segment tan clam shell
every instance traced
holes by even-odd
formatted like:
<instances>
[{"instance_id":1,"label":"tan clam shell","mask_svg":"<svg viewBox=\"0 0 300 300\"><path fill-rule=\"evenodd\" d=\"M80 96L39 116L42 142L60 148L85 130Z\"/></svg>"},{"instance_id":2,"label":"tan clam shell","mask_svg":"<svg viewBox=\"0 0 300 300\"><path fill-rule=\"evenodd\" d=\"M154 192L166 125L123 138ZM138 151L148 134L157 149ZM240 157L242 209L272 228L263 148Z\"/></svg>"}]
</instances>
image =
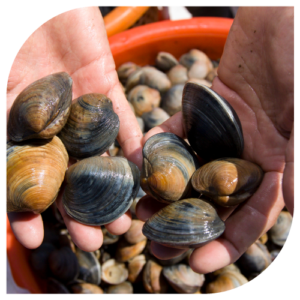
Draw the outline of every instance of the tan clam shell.
<instances>
[{"instance_id":1,"label":"tan clam shell","mask_svg":"<svg viewBox=\"0 0 300 300\"><path fill-rule=\"evenodd\" d=\"M162 270L163 270L162 266L161 266L152 260L150 258L147 262L143 272L143 284L145 289L150 293L164 293L166 292L168 288L168 284L166 280L162 275Z\"/></svg>"},{"instance_id":2,"label":"tan clam shell","mask_svg":"<svg viewBox=\"0 0 300 300\"><path fill-rule=\"evenodd\" d=\"M116 259L121 262L126 262L136 256L142 253L142 252L146 246L147 241L146 238L145 239L133 245L128 243L125 239L120 240L117 247L116 255Z\"/></svg>"},{"instance_id":3,"label":"tan clam shell","mask_svg":"<svg viewBox=\"0 0 300 300\"><path fill-rule=\"evenodd\" d=\"M132 294L133 292L133 287L131 283L127 281L121 283L120 284L114 285L109 286L106 292L109 294Z\"/></svg>"},{"instance_id":4,"label":"tan clam shell","mask_svg":"<svg viewBox=\"0 0 300 300\"><path fill-rule=\"evenodd\" d=\"M103 263L102 268L102 272L101 279L107 283L112 284L119 284L127 280L128 276L128 271L124 263L120 263L118 262L114 259L110 259Z\"/></svg>"},{"instance_id":5,"label":"tan clam shell","mask_svg":"<svg viewBox=\"0 0 300 300\"><path fill-rule=\"evenodd\" d=\"M47 209L56 199L59 189L64 179L65 173L68 163L68 155L66 150L59 138L55 136L50 140L38 140L16 144L12 142L7 142L7 212L17 212L32 211L36 213L40 213Z\"/></svg>"},{"instance_id":6,"label":"tan clam shell","mask_svg":"<svg viewBox=\"0 0 300 300\"><path fill-rule=\"evenodd\" d=\"M140 278L142 273L142 271L146 263L146 256L143 254L139 254L141 255L136 256L130 260L129 259L128 266L128 271L129 273L128 280L133 283L137 282Z\"/></svg>"},{"instance_id":7,"label":"tan clam shell","mask_svg":"<svg viewBox=\"0 0 300 300\"><path fill-rule=\"evenodd\" d=\"M124 238L126 239L128 243L133 244L135 244L144 240L146 240L146 238L143 234L142 232L142 228L144 224L144 222L139 220L132 220L131 226L130 227L128 231L124 234Z\"/></svg>"}]
</instances>

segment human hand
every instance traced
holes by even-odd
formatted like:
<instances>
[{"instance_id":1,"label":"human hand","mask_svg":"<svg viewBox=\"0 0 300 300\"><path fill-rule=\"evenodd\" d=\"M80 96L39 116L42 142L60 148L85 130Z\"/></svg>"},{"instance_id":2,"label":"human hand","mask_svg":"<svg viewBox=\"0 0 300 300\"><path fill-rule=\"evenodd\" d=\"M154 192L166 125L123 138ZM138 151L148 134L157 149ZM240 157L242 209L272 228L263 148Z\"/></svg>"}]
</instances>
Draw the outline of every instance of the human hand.
<instances>
[{"instance_id":1,"label":"human hand","mask_svg":"<svg viewBox=\"0 0 300 300\"><path fill-rule=\"evenodd\" d=\"M256 193L243 204L237 207L227 209L223 208L218 210L220 217L225 220L226 228L224 233L220 238L194 250L190 258L190 264L194 271L201 273L208 273L221 268L236 261L247 249L254 242L274 224L284 205L293 213L293 111L294 105L293 48L293 8L239 8L227 40L218 70L218 77L213 81L212 89L225 98L235 109L240 119L243 129L245 146L242 158L254 162L262 167L265 173L262 183ZM178 113L164 123L148 132L143 140L143 145L150 136L162 132L172 132L183 138L182 113ZM155 212L165 205L157 202L149 196L145 196L138 203L136 209L137 216L144 222ZM151 247L153 254L162 259L167 259L178 255L187 250L171 248L152 242Z\"/></svg>"},{"instance_id":2,"label":"human hand","mask_svg":"<svg viewBox=\"0 0 300 300\"><path fill-rule=\"evenodd\" d=\"M31 35L20 50L13 64L9 77L7 91L7 117L14 100L23 89L36 80L53 73L65 71L73 78L73 99L88 93L99 93L104 94L112 100L114 111L118 114L120 121L120 130L117 138L127 158L139 166L141 160L141 142L142 134L135 117L129 106L118 80L114 61L110 50L102 17L98 7L91 7L73 10L62 14L46 22ZM44 231L41 215L29 213L8 213L11 227L17 239L27 248L36 248L42 243ZM89 226L78 223L67 215L62 206L61 200L62 190L61 190L56 202L71 236L75 244L84 251L94 251L102 245L103 238L100 226ZM105 227L113 234L123 234L129 229L131 222L130 212L125 214Z\"/></svg>"}]
</instances>

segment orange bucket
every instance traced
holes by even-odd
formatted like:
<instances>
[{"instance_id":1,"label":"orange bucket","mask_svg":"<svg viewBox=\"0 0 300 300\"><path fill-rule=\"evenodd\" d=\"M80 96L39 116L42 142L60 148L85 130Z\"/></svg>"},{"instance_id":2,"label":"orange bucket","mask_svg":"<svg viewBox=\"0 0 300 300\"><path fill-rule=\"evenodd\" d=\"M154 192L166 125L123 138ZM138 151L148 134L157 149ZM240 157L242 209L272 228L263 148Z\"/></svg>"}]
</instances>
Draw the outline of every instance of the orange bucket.
<instances>
[{"instance_id":1,"label":"orange bucket","mask_svg":"<svg viewBox=\"0 0 300 300\"><path fill-rule=\"evenodd\" d=\"M130 61L140 65L153 64L156 56L159 51L164 51L172 53L176 58L193 48L197 48L203 51L212 59L217 59L221 57L227 36L233 21L233 19L210 17L199 17L191 19L174 21L167 20L141 26L116 34L109 38L110 46L117 68L123 63ZM32 293L41 293L45 291L45 282L41 280L34 275L29 264L28 258L30 251L22 246L15 238L7 218L7 255L13 277L17 285L28 290Z\"/></svg>"}]
</instances>

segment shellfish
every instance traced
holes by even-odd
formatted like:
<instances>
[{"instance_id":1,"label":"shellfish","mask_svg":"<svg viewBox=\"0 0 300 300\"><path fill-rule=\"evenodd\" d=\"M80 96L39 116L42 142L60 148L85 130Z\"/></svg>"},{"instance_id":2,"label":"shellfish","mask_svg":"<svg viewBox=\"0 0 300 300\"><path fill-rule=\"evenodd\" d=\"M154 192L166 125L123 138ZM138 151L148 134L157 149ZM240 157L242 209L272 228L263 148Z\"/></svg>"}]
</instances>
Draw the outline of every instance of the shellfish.
<instances>
[{"instance_id":1,"label":"shellfish","mask_svg":"<svg viewBox=\"0 0 300 300\"><path fill-rule=\"evenodd\" d=\"M86 94L74 100L71 107L70 115L66 124L59 134L59 136L64 144L70 156L79 159L103 154L115 140L118 134L119 128L119 119L117 115L113 110L112 101L104 95L100 94Z\"/></svg>"},{"instance_id":2,"label":"shellfish","mask_svg":"<svg viewBox=\"0 0 300 300\"><path fill-rule=\"evenodd\" d=\"M262 180L264 173L262 169L257 165L251 162L242 159L234 158L222 158L210 162L204 165L194 173L191 180L193 188L202 194L212 199L213 201L222 206L234 206L248 199L258 188Z\"/></svg>"},{"instance_id":3,"label":"shellfish","mask_svg":"<svg viewBox=\"0 0 300 300\"><path fill-rule=\"evenodd\" d=\"M194 172L199 166L197 159L192 149L184 140L172 133L160 133L155 135L154 135L147 140L143 148L143 157L144 155L143 167L141 177L141 186L143 190L161 202L171 203L187 196L191 194L192 190L190 182L190 178Z\"/></svg>"},{"instance_id":4,"label":"shellfish","mask_svg":"<svg viewBox=\"0 0 300 300\"><path fill-rule=\"evenodd\" d=\"M151 240L166 246L185 249L186 248L195 248L219 237L225 231L225 224L219 217L213 206L207 202L203 200L195 198L191 198L178 201L168 205L160 210L147 220L143 228L143 234Z\"/></svg>"},{"instance_id":5,"label":"shellfish","mask_svg":"<svg viewBox=\"0 0 300 300\"><path fill-rule=\"evenodd\" d=\"M11 108L7 127L9 138L16 142L18 142L34 138L45 139L50 139L60 131L67 121L70 112L70 108L72 100L72 79L66 72L61 72L50 75L35 81L22 91L15 100Z\"/></svg>"},{"instance_id":6,"label":"shellfish","mask_svg":"<svg viewBox=\"0 0 300 300\"><path fill-rule=\"evenodd\" d=\"M47 209L56 199L59 189L63 181L69 158L66 149L58 137L54 136L51 140L37 140L26 142L17 143L11 142L7 142L7 212L19 212L32 211L36 213L40 213Z\"/></svg>"},{"instance_id":7,"label":"shellfish","mask_svg":"<svg viewBox=\"0 0 300 300\"><path fill-rule=\"evenodd\" d=\"M189 82L185 84L183 92L182 104L183 124L185 134L189 142L192 147L200 157L207 161L223 157L240 157L243 151L244 143L243 134L241 124L237 114L231 106L225 99L209 88L204 85Z\"/></svg>"},{"instance_id":8,"label":"shellfish","mask_svg":"<svg viewBox=\"0 0 300 300\"><path fill-rule=\"evenodd\" d=\"M137 166L124 158L118 157L105 157L97 156L84 159L72 165L66 172L66 185L63 196L62 202L67 214L79 222L88 225L102 225L107 224L115 220L126 212L129 208L139 189L139 180L140 174Z\"/></svg>"}]
</instances>

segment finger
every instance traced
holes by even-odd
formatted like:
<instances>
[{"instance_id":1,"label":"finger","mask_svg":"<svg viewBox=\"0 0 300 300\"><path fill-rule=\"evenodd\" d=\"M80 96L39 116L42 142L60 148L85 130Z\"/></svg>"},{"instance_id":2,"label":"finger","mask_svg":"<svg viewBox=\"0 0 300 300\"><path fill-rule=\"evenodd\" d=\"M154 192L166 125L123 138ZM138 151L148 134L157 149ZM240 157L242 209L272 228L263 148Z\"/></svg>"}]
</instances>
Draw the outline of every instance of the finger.
<instances>
[{"instance_id":1,"label":"finger","mask_svg":"<svg viewBox=\"0 0 300 300\"><path fill-rule=\"evenodd\" d=\"M24 212L20 213L7 213L10 222L11 228L15 236L20 243L25 247L29 249L34 249L40 246L43 240L44 236L44 231L42 218L40 214L35 214L31 212Z\"/></svg>"},{"instance_id":2,"label":"finger","mask_svg":"<svg viewBox=\"0 0 300 300\"><path fill-rule=\"evenodd\" d=\"M103 237L102 232L100 226L93 226L82 224L78 222L69 216L68 216L63 207L62 202L62 196L64 187L62 187L57 198L56 203L59 210L63 218L65 224L73 241L81 250L89 252L95 251L100 248L103 242Z\"/></svg>"},{"instance_id":3,"label":"finger","mask_svg":"<svg viewBox=\"0 0 300 300\"><path fill-rule=\"evenodd\" d=\"M106 227L106 228L111 234L116 235L120 235L125 233L126 232L127 232L131 225L131 220L132 220L130 211L128 211L116 220L104 226Z\"/></svg>"},{"instance_id":4,"label":"finger","mask_svg":"<svg viewBox=\"0 0 300 300\"><path fill-rule=\"evenodd\" d=\"M143 139L142 145L143 144L144 145L147 140L152 136L159 133L165 132L169 132L173 133L182 138L186 137L185 136L183 128L182 117L182 112L178 112L163 123L160 125L155 127L147 132Z\"/></svg>"},{"instance_id":5,"label":"finger","mask_svg":"<svg viewBox=\"0 0 300 300\"><path fill-rule=\"evenodd\" d=\"M253 243L265 232L270 229L275 222L284 205L282 194L281 185L282 173L270 172L265 174L264 178L258 190L247 202L236 209L225 222L226 228L224 234L218 239L209 243L204 246L194 250L190 258L190 265L195 272L204 274L212 272L236 261L247 249Z\"/></svg>"},{"instance_id":6,"label":"finger","mask_svg":"<svg viewBox=\"0 0 300 300\"><path fill-rule=\"evenodd\" d=\"M286 159L286 163L284 171L283 180L283 193L286 206L290 213L293 215L294 205L294 128L293 128L291 133L289 142L288 142L285 155Z\"/></svg>"},{"instance_id":7,"label":"finger","mask_svg":"<svg viewBox=\"0 0 300 300\"><path fill-rule=\"evenodd\" d=\"M182 254L188 250L189 249L180 249L168 247L162 245L152 241L150 245L152 254L156 257L160 259L165 260L173 258L178 256Z\"/></svg>"},{"instance_id":8,"label":"finger","mask_svg":"<svg viewBox=\"0 0 300 300\"><path fill-rule=\"evenodd\" d=\"M150 196L146 195L141 198L136 205L136 212L135 210L136 215L141 221L145 222L155 213L167 205L167 204L162 203L157 201L153 198Z\"/></svg>"}]
</instances>

